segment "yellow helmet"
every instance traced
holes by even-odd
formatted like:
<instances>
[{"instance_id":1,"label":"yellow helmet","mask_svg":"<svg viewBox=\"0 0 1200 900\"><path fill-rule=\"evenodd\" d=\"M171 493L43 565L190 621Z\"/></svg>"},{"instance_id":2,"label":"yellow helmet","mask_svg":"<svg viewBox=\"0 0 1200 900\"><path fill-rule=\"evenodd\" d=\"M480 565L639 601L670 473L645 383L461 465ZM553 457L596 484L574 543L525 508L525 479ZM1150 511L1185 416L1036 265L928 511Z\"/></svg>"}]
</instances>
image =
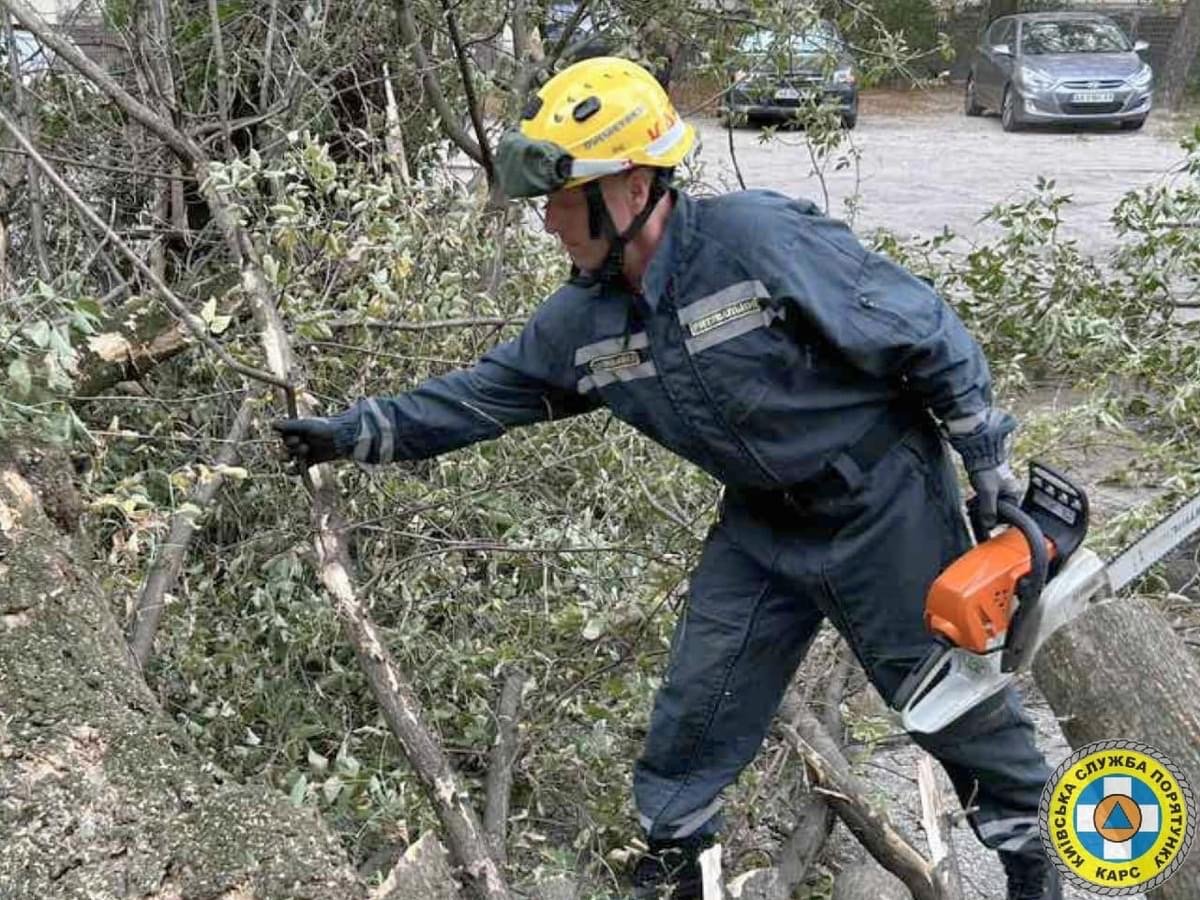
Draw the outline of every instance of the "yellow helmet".
<instances>
[{"instance_id":1,"label":"yellow helmet","mask_svg":"<svg viewBox=\"0 0 1200 900\"><path fill-rule=\"evenodd\" d=\"M640 165L671 169L682 161L695 142L695 130L681 119L654 75L629 60L612 57L594 57L573 64L549 80L529 102L517 131L506 134L498 149L498 173L509 197L536 196L575 186Z\"/></svg>"}]
</instances>

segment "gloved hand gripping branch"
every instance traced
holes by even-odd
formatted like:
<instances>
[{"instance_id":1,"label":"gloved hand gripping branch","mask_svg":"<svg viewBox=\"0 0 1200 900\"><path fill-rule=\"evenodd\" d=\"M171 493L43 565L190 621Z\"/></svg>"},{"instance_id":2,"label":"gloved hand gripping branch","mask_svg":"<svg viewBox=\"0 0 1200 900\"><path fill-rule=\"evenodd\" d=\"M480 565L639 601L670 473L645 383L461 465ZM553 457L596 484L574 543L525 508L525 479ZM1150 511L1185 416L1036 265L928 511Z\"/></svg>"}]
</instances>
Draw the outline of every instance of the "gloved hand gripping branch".
<instances>
[{"instance_id":1,"label":"gloved hand gripping branch","mask_svg":"<svg viewBox=\"0 0 1200 900\"><path fill-rule=\"evenodd\" d=\"M1000 498L1019 505L1022 494L1022 486L1012 471L1009 462L1011 435L1018 423L1007 412L991 409L973 431L956 434L952 427L948 436L950 444L960 456L975 494L980 524L986 529L994 527L997 520L997 506Z\"/></svg>"},{"instance_id":2,"label":"gloved hand gripping branch","mask_svg":"<svg viewBox=\"0 0 1200 900\"><path fill-rule=\"evenodd\" d=\"M349 456L350 448L347 444L345 423L338 418L313 417L280 420L273 422L272 426L279 434L283 442L289 461L299 466L307 467Z\"/></svg>"}]
</instances>

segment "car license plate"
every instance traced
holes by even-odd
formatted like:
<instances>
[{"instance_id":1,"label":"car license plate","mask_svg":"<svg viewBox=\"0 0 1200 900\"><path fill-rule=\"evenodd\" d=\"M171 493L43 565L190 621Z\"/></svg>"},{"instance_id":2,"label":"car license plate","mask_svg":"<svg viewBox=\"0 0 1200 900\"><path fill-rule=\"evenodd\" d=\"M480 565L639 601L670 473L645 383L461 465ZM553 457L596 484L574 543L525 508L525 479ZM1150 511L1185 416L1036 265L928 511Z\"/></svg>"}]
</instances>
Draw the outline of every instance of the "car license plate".
<instances>
[{"instance_id":1,"label":"car license plate","mask_svg":"<svg viewBox=\"0 0 1200 900\"><path fill-rule=\"evenodd\" d=\"M776 90L774 95L775 99L780 101L791 100L799 100L801 95L799 90L792 88L781 88Z\"/></svg>"},{"instance_id":2,"label":"car license plate","mask_svg":"<svg viewBox=\"0 0 1200 900\"><path fill-rule=\"evenodd\" d=\"M1084 91L1072 93L1071 98L1071 102L1075 104L1102 104L1114 102L1114 93L1110 91Z\"/></svg>"}]
</instances>

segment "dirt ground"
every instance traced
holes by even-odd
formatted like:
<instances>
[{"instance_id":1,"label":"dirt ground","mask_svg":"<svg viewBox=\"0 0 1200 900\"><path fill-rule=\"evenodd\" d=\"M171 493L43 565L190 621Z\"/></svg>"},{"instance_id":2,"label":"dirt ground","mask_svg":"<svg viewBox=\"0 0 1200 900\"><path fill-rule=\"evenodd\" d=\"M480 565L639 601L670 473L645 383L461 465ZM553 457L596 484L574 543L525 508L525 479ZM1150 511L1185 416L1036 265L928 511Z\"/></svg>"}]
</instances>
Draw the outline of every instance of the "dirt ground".
<instances>
[{"instance_id":1,"label":"dirt ground","mask_svg":"<svg viewBox=\"0 0 1200 900\"><path fill-rule=\"evenodd\" d=\"M1002 131L997 117L968 118L962 113L960 87L919 91L877 91L862 95L858 127L850 134L854 145L862 151L858 188L863 201L854 227L862 234L883 227L903 236L937 234L945 226L967 239L976 241L988 232L977 220L993 205L1031 190L1040 174L1052 179L1075 199L1064 215L1064 233L1085 243L1094 254L1109 249L1116 238L1107 219L1122 193L1161 178L1184 158L1176 137L1181 122L1156 110L1141 131L1125 132L1113 127L1089 126L1047 127L1009 134ZM814 176L801 131L778 132L776 141L761 143L759 128L734 129L734 148L747 187L773 189L824 204L821 180ZM697 119L705 164L704 180L717 189L737 188L725 127L712 117ZM827 173L828 213L845 219L844 199L855 192L856 174L852 169Z\"/></svg>"}]
</instances>

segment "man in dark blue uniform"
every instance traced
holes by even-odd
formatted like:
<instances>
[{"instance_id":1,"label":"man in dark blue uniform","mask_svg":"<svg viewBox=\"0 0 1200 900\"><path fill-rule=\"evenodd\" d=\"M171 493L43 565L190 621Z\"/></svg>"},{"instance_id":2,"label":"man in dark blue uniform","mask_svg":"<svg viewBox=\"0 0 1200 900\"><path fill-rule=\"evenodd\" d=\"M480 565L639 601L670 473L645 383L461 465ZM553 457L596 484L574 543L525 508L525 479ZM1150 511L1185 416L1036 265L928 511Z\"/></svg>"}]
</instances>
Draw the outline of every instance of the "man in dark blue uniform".
<instances>
[{"instance_id":1,"label":"man in dark blue uniform","mask_svg":"<svg viewBox=\"0 0 1200 900\"><path fill-rule=\"evenodd\" d=\"M365 399L340 416L277 423L291 456L308 464L347 457L374 463L428 457L503 434L508 428L604 407L725 484L721 514L694 573L634 781L634 796L651 850L634 871L635 894L648 897L669 884L675 898L700 897L698 855L718 832L720 795L757 753L785 688L825 616L839 629L880 694L889 701L932 644L923 624L924 595L936 575L970 546L943 438L961 457L985 516L994 517L997 499L1020 496L1005 457L1014 419L992 407L987 362L954 313L924 282L861 246L846 227L807 204L765 191L696 200L669 188L669 176L695 140L653 77L629 61L603 57L574 64L545 84L498 150L498 172L510 196L547 195L546 224L572 258L576 275L538 308L518 337L493 349L471 368L434 378L398 397ZM947 770L981 842L1001 853L1011 900L1060 898L1057 876L1041 849L1038 827L1039 796L1049 773L1016 695L1009 688L934 735L913 735Z\"/></svg>"}]
</instances>

